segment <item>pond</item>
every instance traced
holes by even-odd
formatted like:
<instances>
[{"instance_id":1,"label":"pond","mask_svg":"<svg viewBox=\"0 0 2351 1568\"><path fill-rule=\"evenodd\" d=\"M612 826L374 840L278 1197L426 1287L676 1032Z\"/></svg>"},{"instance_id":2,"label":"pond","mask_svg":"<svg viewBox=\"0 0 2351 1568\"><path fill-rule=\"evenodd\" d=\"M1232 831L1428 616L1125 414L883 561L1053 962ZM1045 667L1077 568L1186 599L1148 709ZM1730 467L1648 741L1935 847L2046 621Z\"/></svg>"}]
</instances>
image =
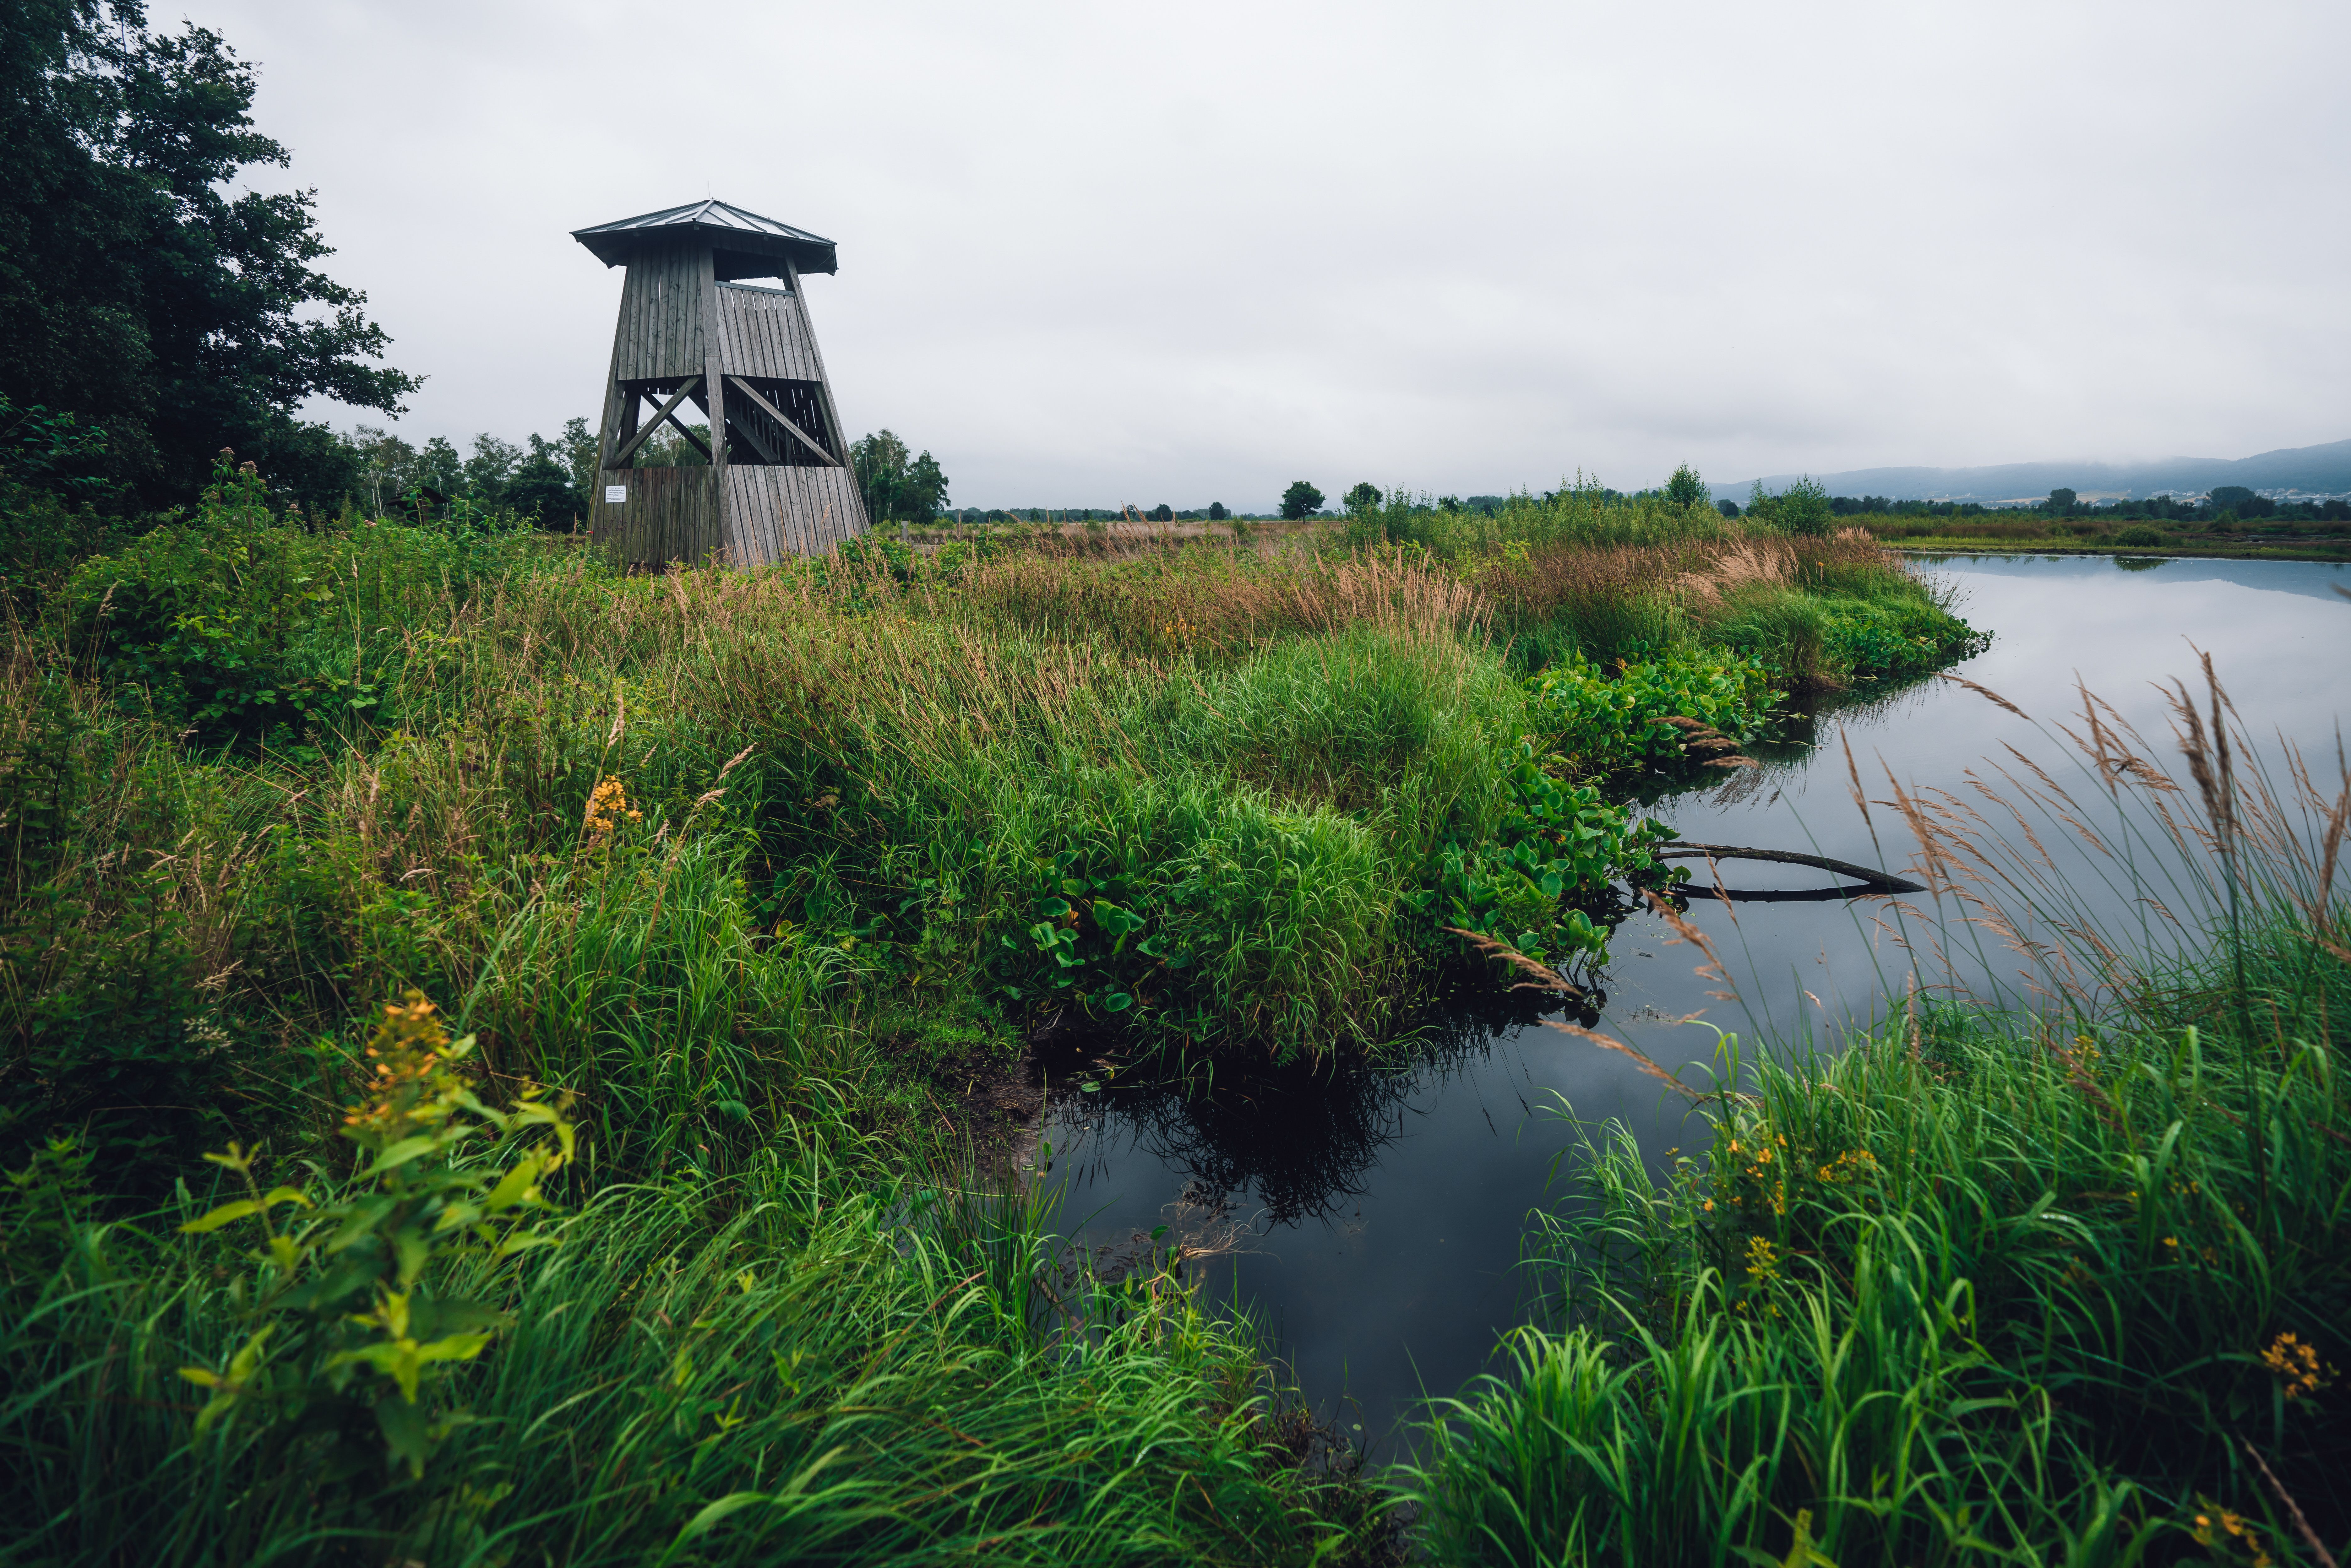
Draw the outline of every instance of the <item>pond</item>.
<instances>
[{"instance_id":1,"label":"pond","mask_svg":"<svg viewBox=\"0 0 2351 1568\"><path fill-rule=\"evenodd\" d=\"M1250 1087L1195 1100L1141 1085L1058 1096L1046 1125L1059 1228L1111 1248L1165 1227L1228 1250L1203 1266L1208 1291L1252 1313L1318 1413L1384 1454L1421 1398L1455 1394L1486 1367L1497 1334L1528 1314L1517 1259L1528 1213L1555 1191L1582 1124L1620 1122L1635 1133L1654 1171L1676 1146L1708 1142L1683 1103L1625 1059L1550 1028L1462 1019L1428 1043L1411 1071ZM2083 682L2158 746L2170 735L2158 680L2199 678L2198 650L2210 653L2249 732L2332 751L2351 645L2351 570L2316 563L1955 556L1916 562L1951 586L1960 613L1994 640L1956 673L2001 695L2044 727L2070 721ZM1700 957L1654 916L1635 915L1616 934L1606 985L1605 1025L1670 1066L1713 1060L1717 1026L1753 1041L1827 1043L1901 991L1909 966L1875 900L1736 903L1696 897L1688 915L1722 954L1737 999L1692 973ZM2051 761L2048 733L1954 683L1933 679L1877 698L1856 693L1795 723L1722 786L1653 800L1647 810L1691 841L1808 852L1901 872L1914 843L1892 814L1873 806L1879 851L1854 798L1847 747L1869 800L1887 797L1887 778L1952 788L2005 744ZM1836 879L1799 866L1727 862L1726 881L1740 891L1820 889ZM1992 949L1986 981L2013 983L2012 960Z\"/></svg>"}]
</instances>

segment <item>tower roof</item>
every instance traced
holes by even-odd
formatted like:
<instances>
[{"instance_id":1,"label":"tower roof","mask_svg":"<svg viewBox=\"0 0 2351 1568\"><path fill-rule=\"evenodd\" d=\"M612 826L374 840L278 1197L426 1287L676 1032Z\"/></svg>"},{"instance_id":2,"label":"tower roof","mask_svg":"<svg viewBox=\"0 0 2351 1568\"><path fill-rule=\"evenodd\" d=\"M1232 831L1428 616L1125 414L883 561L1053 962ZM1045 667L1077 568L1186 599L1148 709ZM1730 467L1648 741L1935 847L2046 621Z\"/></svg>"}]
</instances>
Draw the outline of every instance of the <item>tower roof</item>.
<instances>
[{"instance_id":1,"label":"tower roof","mask_svg":"<svg viewBox=\"0 0 2351 1568\"><path fill-rule=\"evenodd\" d=\"M637 251L653 245L688 239L711 243L715 247L718 277L722 279L779 276L779 261L789 259L800 273L838 271L834 241L714 199L574 230L572 236L609 267L624 265Z\"/></svg>"}]
</instances>

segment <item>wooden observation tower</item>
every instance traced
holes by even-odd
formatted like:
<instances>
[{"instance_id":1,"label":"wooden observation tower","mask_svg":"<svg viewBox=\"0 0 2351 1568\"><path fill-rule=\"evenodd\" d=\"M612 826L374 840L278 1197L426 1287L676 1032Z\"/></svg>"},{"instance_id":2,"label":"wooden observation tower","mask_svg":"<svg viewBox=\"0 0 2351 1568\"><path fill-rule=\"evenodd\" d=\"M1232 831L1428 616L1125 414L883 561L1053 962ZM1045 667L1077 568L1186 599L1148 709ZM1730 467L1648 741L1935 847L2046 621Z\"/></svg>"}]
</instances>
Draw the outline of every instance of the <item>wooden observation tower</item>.
<instances>
[{"instance_id":1,"label":"wooden observation tower","mask_svg":"<svg viewBox=\"0 0 2351 1568\"><path fill-rule=\"evenodd\" d=\"M717 556L742 566L827 550L869 528L844 437L800 292L803 275L837 270L834 242L713 199L577 231L573 236L609 267L627 267L601 419L598 475L590 507L593 537L633 564L703 563ZM645 444L665 423L706 460L690 466L632 466ZM689 406L708 423L706 444L684 423Z\"/></svg>"}]
</instances>

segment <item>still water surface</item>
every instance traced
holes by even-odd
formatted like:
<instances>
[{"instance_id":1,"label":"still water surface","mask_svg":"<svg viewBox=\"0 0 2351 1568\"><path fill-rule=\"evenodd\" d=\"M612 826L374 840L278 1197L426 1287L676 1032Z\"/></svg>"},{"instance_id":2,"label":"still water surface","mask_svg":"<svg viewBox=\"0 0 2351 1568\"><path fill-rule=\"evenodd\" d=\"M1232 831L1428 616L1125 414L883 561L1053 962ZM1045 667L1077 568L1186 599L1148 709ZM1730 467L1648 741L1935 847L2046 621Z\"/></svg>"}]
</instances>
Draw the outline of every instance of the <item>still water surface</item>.
<instances>
[{"instance_id":1,"label":"still water surface","mask_svg":"<svg viewBox=\"0 0 2351 1568\"><path fill-rule=\"evenodd\" d=\"M1548 1028L1462 1022L1412 1071L1190 1101L1140 1086L1063 1098L1047 1124L1061 1228L1109 1245L1160 1227L1228 1239L1236 1249L1211 1268L1211 1290L1253 1313L1320 1412L1384 1450L1423 1396L1453 1394L1483 1370L1498 1333L1527 1317L1517 1259L1528 1211L1543 1203L1581 1123L1629 1126L1656 1170L1676 1145L1707 1142L1680 1103L1623 1060ZM2351 571L2328 564L2085 559L1949 558L1918 564L1957 590L1959 612L1995 640L1959 671L2045 723L2069 719L2084 682L2158 744L2170 733L2158 680L2197 676L2197 649L2211 652L2249 731L2331 751L2351 655ZM1669 1065L1712 1058L1712 1030L1662 1021L1696 1012L1750 1040L1830 1040L1900 989L1908 966L1876 919L1877 902L1740 904L1694 898L1690 915L1723 954L1740 1000L1710 999L1693 953L1652 916L1634 916L1616 934L1607 986L1607 1025ZM1880 853L1853 801L1845 756L1849 744L1869 797L1886 797L1885 777L1950 787L2004 743L2053 761L2047 735L1959 686L1931 680L1878 699L1850 699L1790 727L1782 745L1750 747L1766 766L1719 788L1657 800L1648 810L1695 841L1804 851L1899 872L1912 851L1908 836L1879 812ZM1802 868L1738 862L1726 878L1740 890L1815 888L1833 879Z\"/></svg>"}]
</instances>

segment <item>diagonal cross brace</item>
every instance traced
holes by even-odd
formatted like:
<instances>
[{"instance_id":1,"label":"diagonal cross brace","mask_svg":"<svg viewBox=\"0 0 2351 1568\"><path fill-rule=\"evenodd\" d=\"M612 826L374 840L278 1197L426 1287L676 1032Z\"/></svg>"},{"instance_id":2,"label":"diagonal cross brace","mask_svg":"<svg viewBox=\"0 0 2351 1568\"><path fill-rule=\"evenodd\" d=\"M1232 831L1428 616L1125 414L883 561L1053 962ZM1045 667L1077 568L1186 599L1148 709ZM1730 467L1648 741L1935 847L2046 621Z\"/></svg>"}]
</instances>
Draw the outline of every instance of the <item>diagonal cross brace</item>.
<instances>
[{"instance_id":1,"label":"diagonal cross brace","mask_svg":"<svg viewBox=\"0 0 2351 1568\"><path fill-rule=\"evenodd\" d=\"M783 458L754 423L743 416L747 411L737 413L730 411L728 429L748 443L765 463L771 465L782 465Z\"/></svg>"},{"instance_id":2,"label":"diagonal cross brace","mask_svg":"<svg viewBox=\"0 0 2351 1568\"><path fill-rule=\"evenodd\" d=\"M743 378L730 373L725 379L742 392L792 436L799 440L828 465L839 467L841 464Z\"/></svg>"},{"instance_id":3,"label":"diagonal cross brace","mask_svg":"<svg viewBox=\"0 0 2351 1568\"><path fill-rule=\"evenodd\" d=\"M710 452L675 415L676 409L700 385L702 378L697 375L690 377L660 408L650 422L641 428L614 455L607 466L614 468L625 466L630 456L665 422L675 423L680 434L708 458Z\"/></svg>"}]
</instances>

